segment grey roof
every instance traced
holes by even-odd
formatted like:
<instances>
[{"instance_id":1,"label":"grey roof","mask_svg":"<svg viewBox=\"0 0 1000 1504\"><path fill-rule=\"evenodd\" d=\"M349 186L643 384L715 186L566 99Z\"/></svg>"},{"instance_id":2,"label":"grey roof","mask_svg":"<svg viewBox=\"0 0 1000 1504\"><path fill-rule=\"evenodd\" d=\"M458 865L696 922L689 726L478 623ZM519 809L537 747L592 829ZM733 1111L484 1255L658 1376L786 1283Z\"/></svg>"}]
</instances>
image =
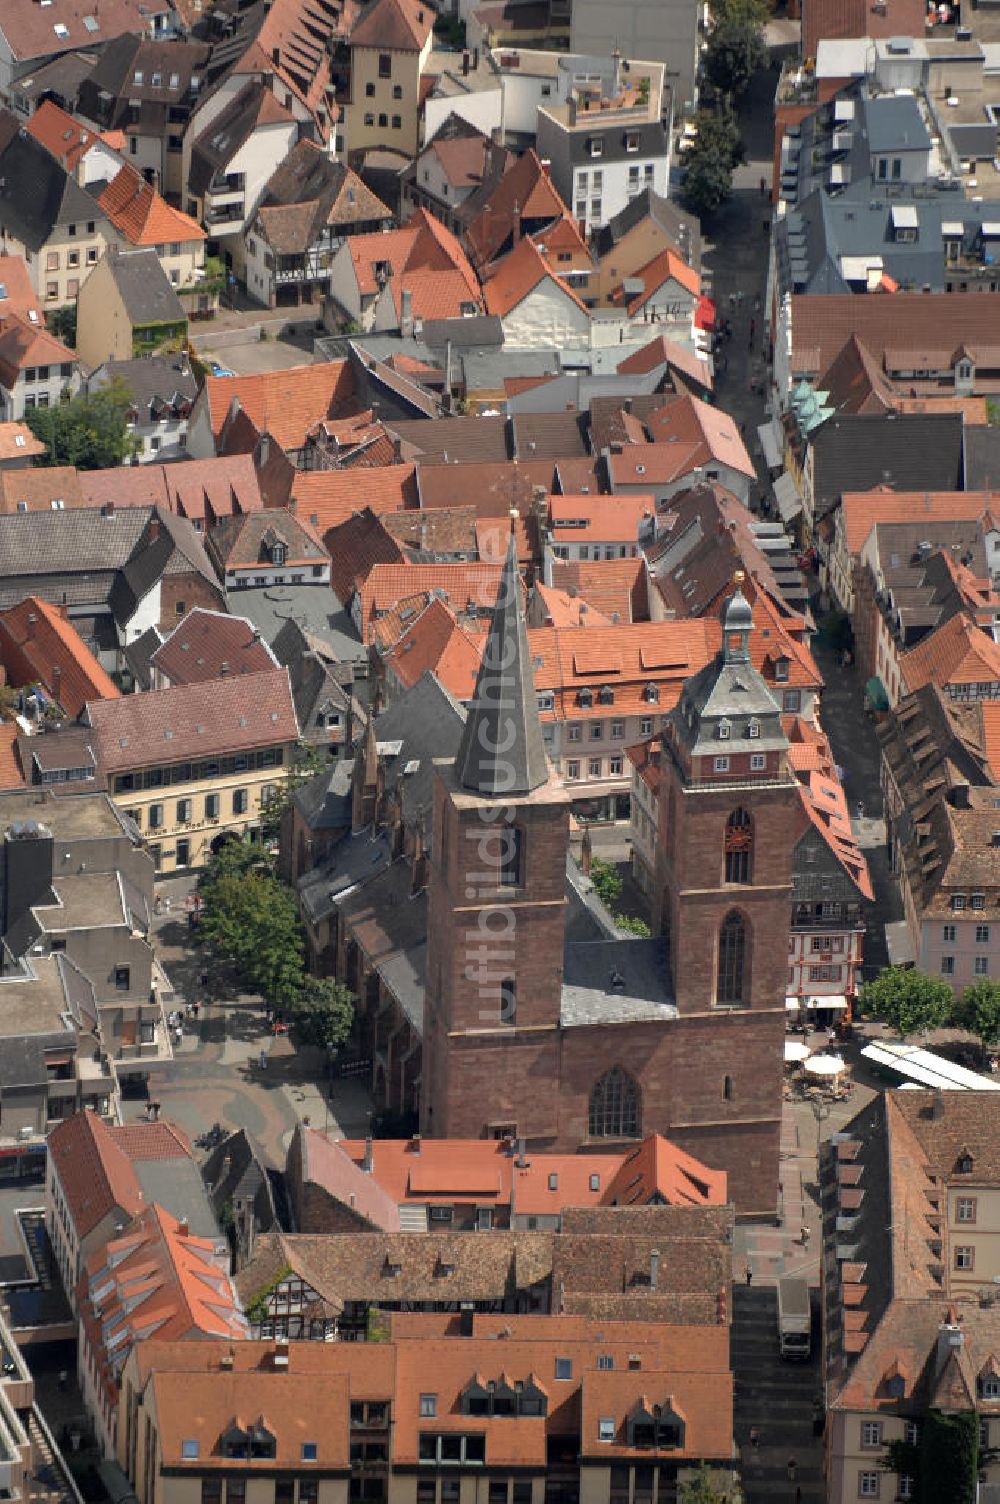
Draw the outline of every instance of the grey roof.
<instances>
[{"instance_id":1,"label":"grey roof","mask_svg":"<svg viewBox=\"0 0 1000 1504\"><path fill-rule=\"evenodd\" d=\"M427 942L425 938L379 963L378 970L382 982L399 1003L415 1031L422 1036L426 976Z\"/></svg>"},{"instance_id":2,"label":"grey roof","mask_svg":"<svg viewBox=\"0 0 1000 1504\"><path fill-rule=\"evenodd\" d=\"M931 140L915 96L911 95L881 95L864 101L864 112L870 151L876 155L909 151L930 151Z\"/></svg>"},{"instance_id":3,"label":"grey roof","mask_svg":"<svg viewBox=\"0 0 1000 1504\"><path fill-rule=\"evenodd\" d=\"M1000 429L989 424L969 426L964 430L964 464L965 484L966 490L1000 489Z\"/></svg>"},{"instance_id":4,"label":"grey roof","mask_svg":"<svg viewBox=\"0 0 1000 1504\"><path fill-rule=\"evenodd\" d=\"M843 492L866 491L884 483L902 491L950 491L962 488L962 414L892 414L884 415L854 415L830 418L809 436L813 448L815 516L817 521L830 512Z\"/></svg>"},{"instance_id":5,"label":"grey roof","mask_svg":"<svg viewBox=\"0 0 1000 1504\"><path fill-rule=\"evenodd\" d=\"M391 833L384 831L375 835L367 828L348 837L337 846L331 859L303 875L297 886L302 906L314 922L319 922L331 915L346 896L359 886L375 879L393 861Z\"/></svg>"},{"instance_id":6,"label":"grey roof","mask_svg":"<svg viewBox=\"0 0 1000 1504\"><path fill-rule=\"evenodd\" d=\"M0 578L21 579L27 576L107 572L122 568L132 555L154 509L143 506L118 509L108 516L99 508L68 509L64 511L0 515Z\"/></svg>"},{"instance_id":7,"label":"grey roof","mask_svg":"<svg viewBox=\"0 0 1000 1504\"><path fill-rule=\"evenodd\" d=\"M376 740L379 745L400 743L399 751L386 762L387 787L393 787L398 779L403 778L403 820L409 825L422 813L429 815L433 794L434 760L455 758L460 749L466 712L428 669L419 680L395 700L375 721Z\"/></svg>"},{"instance_id":8,"label":"grey roof","mask_svg":"<svg viewBox=\"0 0 1000 1504\"><path fill-rule=\"evenodd\" d=\"M187 316L153 248L121 250L110 247L106 255L113 278L133 327L157 323L183 322Z\"/></svg>"},{"instance_id":9,"label":"grey roof","mask_svg":"<svg viewBox=\"0 0 1000 1504\"><path fill-rule=\"evenodd\" d=\"M310 830L349 829L352 818L352 794L353 762L348 758L339 758L293 793L292 802Z\"/></svg>"},{"instance_id":10,"label":"grey roof","mask_svg":"<svg viewBox=\"0 0 1000 1504\"><path fill-rule=\"evenodd\" d=\"M109 360L93 372L89 380L102 386L102 375L109 383L120 379L129 390L139 411L148 410L152 403L169 403L179 397L193 402L198 390L198 382L185 358L181 355L171 356L155 356L125 360Z\"/></svg>"},{"instance_id":11,"label":"grey roof","mask_svg":"<svg viewBox=\"0 0 1000 1504\"><path fill-rule=\"evenodd\" d=\"M608 116L595 115L593 135L603 142L602 160L606 162L624 162L634 155L626 143L626 137L639 136L638 152L640 160L664 156L669 151L669 134L659 120L636 122L629 121L627 130L622 128L623 121L615 121ZM571 164L582 165L591 163L590 133L581 129L565 131L565 139L568 143L568 157Z\"/></svg>"},{"instance_id":12,"label":"grey roof","mask_svg":"<svg viewBox=\"0 0 1000 1504\"><path fill-rule=\"evenodd\" d=\"M528 793L547 781L549 772L539 717L528 642L515 538L511 531L507 554L474 694L455 764L456 775L463 786L485 797Z\"/></svg>"},{"instance_id":13,"label":"grey roof","mask_svg":"<svg viewBox=\"0 0 1000 1504\"><path fill-rule=\"evenodd\" d=\"M195 573L214 591L221 593L221 588L209 562L199 535L188 519L177 516L165 508L157 507L149 509L151 515L132 555L121 570L110 593L110 605L118 619L127 620L132 616L138 604L164 575Z\"/></svg>"},{"instance_id":14,"label":"grey roof","mask_svg":"<svg viewBox=\"0 0 1000 1504\"><path fill-rule=\"evenodd\" d=\"M219 1236L219 1228L201 1174L195 1161L184 1155L158 1159L136 1159L131 1162L147 1203L157 1202L180 1221L186 1220L193 1236L216 1240Z\"/></svg>"},{"instance_id":15,"label":"grey roof","mask_svg":"<svg viewBox=\"0 0 1000 1504\"><path fill-rule=\"evenodd\" d=\"M569 943L565 945L561 1011L562 1027L597 1025L631 1024L642 1021L663 1022L677 1017L677 1009L670 991L666 941L661 938Z\"/></svg>"},{"instance_id":16,"label":"grey roof","mask_svg":"<svg viewBox=\"0 0 1000 1504\"><path fill-rule=\"evenodd\" d=\"M21 128L20 120L0 107L0 226L36 253L49 238L55 226L73 222L108 221L96 202L37 140Z\"/></svg>"},{"instance_id":17,"label":"grey roof","mask_svg":"<svg viewBox=\"0 0 1000 1504\"><path fill-rule=\"evenodd\" d=\"M367 662L367 653L349 614L341 608L337 597L327 584L297 586L287 585L235 589L227 594L228 609L249 619L269 644L273 644L285 623L293 619L307 632L327 644L332 655L338 662Z\"/></svg>"},{"instance_id":18,"label":"grey roof","mask_svg":"<svg viewBox=\"0 0 1000 1504\"><path fill-rule=\"evenodd\" d=\"M647 188L632 198L622 210L595 233L593 247L598 257L602 259L611 252L621 239L634 228L648 218L657 224L687 256L692 266L699 267L701 258L701 241L700 224L696 217L685 212L671 201Z\"/></svg>"},{"instance_id":19,"label":"grey roof","mask_svg":"<svg viewBox=\"0 0 1000 1504\"><path fill-rule=\"evenodd\" d=\"M475 347L489 348L502 346L504 340L502 320L497 316L486 316L424 320L422 324L422 337L425 344L432 349L441 349L450 340L454 348Z\"/></svg>"},{"instance_id":20,"label":"grey roof","mask_svg":"<svg viewBox=\"0 0 1000 1504\"><path fill-rule=\"evenodd\" d=\"M678 737L692 755L743 754L787 749L788 743L781 722L781 711L759 671L752 664L748 647L753 615L744 596L738 589L727 603L723 614L723 646L716 658L685 683L680 700L672 716Z\"/></svg>"},{"instance_id":21,"label":"grey roof","mask_svg":"<svg viewBox=\"0 0 1000 1504\"><path fill-rule=\"evenodd\" d=\"M252 1200L258 1231L266 1231L277 1224L278 1219L269 1168L259 1145L244 1128L231 1134L211 1153L202 1170L216 1216L238 1199L243 1201Z\"/></svg>"},{"instance_id":22,"label":"grey roof","mask_svg":"<svg viewBox=\"0 0 1000 1504\"><path fill-rule=\"evenodd\" d=\"M164 640L155 624L147 629L141 636L125 646L123 651L126 662L134 677L136 684L143 690L151 689L152 679L150 660L153 654L162 645Z\"/></svg>"}]
</instances>

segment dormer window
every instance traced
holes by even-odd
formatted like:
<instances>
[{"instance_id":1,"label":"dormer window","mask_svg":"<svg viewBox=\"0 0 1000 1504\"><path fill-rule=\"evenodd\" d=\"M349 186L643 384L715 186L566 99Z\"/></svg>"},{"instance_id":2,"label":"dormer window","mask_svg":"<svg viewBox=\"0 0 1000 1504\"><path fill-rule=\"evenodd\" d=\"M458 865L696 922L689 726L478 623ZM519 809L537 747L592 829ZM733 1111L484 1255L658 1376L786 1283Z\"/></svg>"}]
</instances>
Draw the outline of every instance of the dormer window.
<instances>
[{"instance_id":1,"label":"dormer window","mask_svg":"<svg viewBox=\"0 0 1000 1504\"><path fill-rule=\"evenodd\" d=\"M277 540L272 544L271 551L271 562L275 565L285 565L287 554L287 547L283 540Z\"/></svg>"},{"instance_id":2,"label":"dormer window","mask_svg":"<svg viewBox=\"0 0 1000 1504\"><path fill-rule=\"evenodd\" d=\"M973 1173L974 1161L972 1156L966 1148L960 1154L956 1163L956 1173L965 1175Z\"/></svg>"},{"instance_id":3,"label":"dormer window","mask_svg":"<svg viewBox=\"0 0 1000 1504\"><path fill-rule=\"evenodd\" d=\"M718 739L723 740L728 740L731 736L731 725L728 719L724 718L719 721L717 731Z\"/></svg>"},{"instance_id":4,"label":"dormer window","mask_svg":"<svg viewBox=\"0 0 1000 1504\"><path fill-rule=\"evenodd\" d=\"M781 682L787 682L789 675L789 661L787 657L781 656L774 661L774 676L776 681Z\"/></svg>"},{"instance_id":5,"label":"dormer window","mask_svg":"<svg viewBox=\"0 0 1000 1504\"><path fill-rule=\"evenodd\" d=\"M755 718L751 718L748 725L748 737L751 739L759 739L760 735L760 724L759 720Z\"/></svg>"},{"instance_id":6,"label":"dormer window","mask_svg":"<svg viewBox=\"0 0 1000 1504\"><path fill-rule=\"evenodd\" d=\"M650 683L645 686L643 693L643 698L646 703L655 704L659 703L660 695L659 686L654 683Z\"/></svg>"},{"instance_id":7,"label":"dormer window","mask_svg":"<svg viewBox=\"0 0 1000 1504\"><path fill-rule=\"evenodd\" d=\"M615 697L614 690L609 686L603 686L600 690L598 696L598 701L600 705L613 705Z\"/></svg>"},{"instance_id":8,"label":"dormer window","mask_svg":"<svg viewBox=\"0 0 1000 1504\"><path fill-rule=\"evenodd\" d=\"M593 690L587 686L578 691L577 701L579 705L584 708L593 708Z\"/></svg>"}]
</instances>

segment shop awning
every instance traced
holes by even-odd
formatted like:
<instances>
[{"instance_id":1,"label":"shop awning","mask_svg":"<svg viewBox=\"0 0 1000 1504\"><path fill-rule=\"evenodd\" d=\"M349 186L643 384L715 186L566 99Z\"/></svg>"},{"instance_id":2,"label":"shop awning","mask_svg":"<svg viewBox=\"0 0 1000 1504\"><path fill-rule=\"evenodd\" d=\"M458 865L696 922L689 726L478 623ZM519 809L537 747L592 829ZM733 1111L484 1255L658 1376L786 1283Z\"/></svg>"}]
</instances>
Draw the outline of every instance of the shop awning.
<instances>
[{"instance_id":1,"label":"shop awning","mask_svg":"<svg viewBox=\"0 0 1000 1504\"><path fill-rule=\"evenodd\" d=\"M873 676L866 682L865 691L866 698L873 709L878 712L886 712L889 707L887 693L881 679L877 676Z\"/></svg>"},{"instance_id":2,"label":"shop awning","mask_svg":"<svg viewBox=\"0 0 1000 1504\"><path fill-rule=\"evenodd\" d=\"M703 330L710 331L714 329L716 321L716 307L712 299L705 295L700 295L695 306L694 319L695 327Z\"/></svg>"},{"instance_id":3,"label":"shop awning","mask_svg":"<svg viewBox=\"0 0 1000 1504\"><path fill-rule=\"evenodd\" d=\"M773 487L775 497L781 518L785 523L789 522L803 510L802 502L792 476L785 471L775 481Z\"/></svg>"},{"instance_id":4,"label":"shop awning","mask_svg":"<svg viewBox=\"0 0 1000 1504\"><path fill-rule=\"evenodd\" d=\"M758 427L757 431L766 464L769 469L780 469L782 464L782 451L777 432L775 420L771 419Z\"/></svg>"},{"instance_id":5,"label":"shop awning","mask_svg":"<svg viewBox=\"0 0 1000 1504\"><path fill-rule=\"evenodd\" d=\"M848 1004L845 995L812 995L807 1000L807 1007L813 1009L839 1011L846 1011Z\"/></svg>"},{"instance_id":6,"label":"shop awning","mask_svg":"<svg viewBox=\"0 0 1000 1504\"><path fill-rule=\"evenodd\" d=\"M785 1005L786 1011L795 1012L799 1010L801 1000L796 996L786 996L785 1001Z\"/></svg>"}]
</instances>

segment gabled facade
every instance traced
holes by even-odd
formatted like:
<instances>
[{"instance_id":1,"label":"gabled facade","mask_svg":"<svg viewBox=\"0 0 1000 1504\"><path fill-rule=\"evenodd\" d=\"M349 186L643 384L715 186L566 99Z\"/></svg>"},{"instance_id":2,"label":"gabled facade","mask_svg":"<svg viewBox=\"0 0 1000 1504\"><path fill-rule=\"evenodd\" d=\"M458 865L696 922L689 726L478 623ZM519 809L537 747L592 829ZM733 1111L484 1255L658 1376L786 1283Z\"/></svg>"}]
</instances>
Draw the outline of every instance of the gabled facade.
<instances>
[{"instance_id":1,"label":"gabled facade","mask_svg":"<svg viewBox=\"0 0 1000 1504\"><path fill-rule=\"evenodd\" d=\"M378 147L390 149L409 159L417 152L421 80L432 47L434 11L420 0L374 0L353 27L350 38L351 79L350 88L351 103L347 115L347 150L359 161L367 151Z\"/></svg>"}]
</instances>

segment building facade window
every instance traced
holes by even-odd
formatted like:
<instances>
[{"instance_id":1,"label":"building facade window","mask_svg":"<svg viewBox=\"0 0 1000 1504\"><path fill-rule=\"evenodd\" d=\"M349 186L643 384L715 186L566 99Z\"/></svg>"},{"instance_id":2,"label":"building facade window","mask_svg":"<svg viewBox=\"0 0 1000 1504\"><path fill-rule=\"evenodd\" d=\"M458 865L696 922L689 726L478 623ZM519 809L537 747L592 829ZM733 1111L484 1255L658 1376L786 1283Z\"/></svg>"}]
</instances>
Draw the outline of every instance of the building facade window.
<instances>
[{"instance_id":1,"label":"building facade window","mask_svg":"<svg viewBox=\"0 0 1000 1504\"><path fill-rule=\"evenodd\" d=\"M739 807L731 813L726 823L724 839L724 866L725 882L731 884L749 884L751 880L753 847L753 825L751 817L746 809Z\"/></svg>"},{"instance_id":2,"label":"building facade window","mask_svg":"<svg viewBox=\"0 0 1000 1504\"><path fill-rule=\"evenodd\" d=\"M975 1266L975 1251L972 1245L960 1245L955 1247L954 1268L958 1271L973 1271Z\"/></svg>"},{"instance_id":3,"label":"building facade window","mask_svg":"<svg viewBox=\"0 0 1000 1504\"><path fill-rule=\"evenodd\" d=\"M633 1077L619 1066L615 1066L598 1080L591 1093L589 1105L589 1136L596 1138L633 1138L639 1136L640 1118L640 1105L639 1088Z\"/></svg>"},{"instance_id":4,"label":"building facade window","mask_svg":"<svg viewBox=\"0 0 1000 1504\"><path fill-rule=\"evenodd\" d=\"M959 1197L957 1201L957 1222L968 1224L974 1224L977 1219L977 1198Z\"/></svg>"},{"instance_id":5,"label":"building facade window","mask_svg":"<svg viewBox=\"0 0 1000 1504\"><path fill-rule=\"evenodd\" d=\"M745 1001L746 971L746 927L741 914L732 910L724 919L719 931L717 999L718 1004L741 1004Z\"/></svg>"}]
</instances>

